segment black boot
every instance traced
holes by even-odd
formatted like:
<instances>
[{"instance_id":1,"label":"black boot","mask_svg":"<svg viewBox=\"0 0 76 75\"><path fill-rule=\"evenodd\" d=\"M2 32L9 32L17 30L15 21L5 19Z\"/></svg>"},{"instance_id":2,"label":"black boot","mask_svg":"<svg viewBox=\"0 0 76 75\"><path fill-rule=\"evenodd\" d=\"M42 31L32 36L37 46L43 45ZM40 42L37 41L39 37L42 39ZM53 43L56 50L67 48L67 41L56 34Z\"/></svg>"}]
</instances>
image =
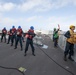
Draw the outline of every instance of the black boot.
<instances>
[{"instance_id":1,"label":"black boot","mask_svg":"<svg viewBox=\"0 0 76 75\"><path fill-rule=\"evenodd\" d=\"M6 43L9 44L9 41Z\"/></svg>"},{"instance_id":2,"label":"black boot","mask_svg":"<svg viewBox=\"0 0 76 75\"><path fill-rule=\"evenodd\" d=\"M68 58L69 59L72 61L74 61L74 60L71 56L70 54Z\"/></svg>"},{"instance_id":3,"label":"black boot","mask_svg":"<svg viewBox=\"0 0 76 75\"><path fill-rule=\"evenodd\" d=\"M13 49L17 49L17 47L16 47Z\"/></svg>"},{"instance_id":4,"label":"black boot","mask_svg":"<svg viewBox=\"0 0 76 75\"><path fill-rule=\"evenodd\" d=\"M64 56L64 61L67 61L67 58L65 53Z\"/></svg>"},{"instance_id":5,"label":"black boot","mask_svg":"<svg viewBox=\"0 0 76 75\"><path fill-rule=\"evenodd\" d=\"M26 56L26 53L23 55Z\"/></svg>"},{"instance_id":6,"label":"black boot","mask_svg":"<svg viewBox=\"0 0 76 75\"><path fill-rule=\"evenodd\" d=\"M10 45L13 46L13 44Z\"/></svg>"},{"instance_id":7,"label":"black boot","mask_svg":"<svg viewBox=\"0 0 76 75\"><path fill-rule=\"evenodd\" d=\"M23 48L21 48L21 50L22 52Z\"/></svg>"},{"instance_id":8,"label":"black boot","mask_svg":"<svg viewBox=\"0 0 76 75\"><path fill-rule=\"evenodd\" d=\"M21 51L23 51L23 47L21 45Z\"/></svg>"},{"instance_id":9,"label":"black boot","mask_svg":"<svg viewBox=\"0 0 76 75\"><path fill-rule=\"evenodd\" d=\"M33 53L32 54L33 56L37 56Z\"/></svg>"}]
</instances>

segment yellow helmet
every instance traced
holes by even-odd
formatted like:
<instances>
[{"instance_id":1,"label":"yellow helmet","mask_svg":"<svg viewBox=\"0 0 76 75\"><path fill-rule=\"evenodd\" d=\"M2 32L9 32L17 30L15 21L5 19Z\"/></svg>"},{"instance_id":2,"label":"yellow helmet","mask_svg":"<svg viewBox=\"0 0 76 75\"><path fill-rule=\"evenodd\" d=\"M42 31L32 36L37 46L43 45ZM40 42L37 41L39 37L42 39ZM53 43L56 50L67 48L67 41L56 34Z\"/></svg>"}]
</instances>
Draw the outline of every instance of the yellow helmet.
<instances>
[{"instance_id":1,"label":"yellow helmet","mask_svg":"<svg viewBox=\"0 0 76 75\"><path fill-rule=\"evenodd\" d=\"M70 27L70 30L73 26L75 29L75 26L74 25L70 25L69 29Z\"/></svg>"}]
</instances>

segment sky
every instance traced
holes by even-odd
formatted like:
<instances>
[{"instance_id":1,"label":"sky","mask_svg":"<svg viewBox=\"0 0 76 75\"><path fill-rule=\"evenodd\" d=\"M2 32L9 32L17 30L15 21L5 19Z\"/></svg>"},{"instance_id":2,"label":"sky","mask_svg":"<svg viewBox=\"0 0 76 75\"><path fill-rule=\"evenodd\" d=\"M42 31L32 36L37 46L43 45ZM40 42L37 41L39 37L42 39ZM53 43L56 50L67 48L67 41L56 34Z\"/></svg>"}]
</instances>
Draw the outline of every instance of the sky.
<instances>
[{"instance_id":1,"label":"sky","mask_svg":"<svg viewBox=\"0 0 76 75\"><path fill-rule=\"evenodd\" d=\"M53 30L53 28L58 28L58 24L60 25L60 29L64 31L68 30L70 25L75 25L76 27L76 0L0 0L0 30L4 28L5 26L8 31L11 27L12 29L13 24L17 29L19 25L20 26L21 26L23 30L27 30L31 27L29 26L34 26L34 29L37 30Z\"/></svg>"}]
</instances>

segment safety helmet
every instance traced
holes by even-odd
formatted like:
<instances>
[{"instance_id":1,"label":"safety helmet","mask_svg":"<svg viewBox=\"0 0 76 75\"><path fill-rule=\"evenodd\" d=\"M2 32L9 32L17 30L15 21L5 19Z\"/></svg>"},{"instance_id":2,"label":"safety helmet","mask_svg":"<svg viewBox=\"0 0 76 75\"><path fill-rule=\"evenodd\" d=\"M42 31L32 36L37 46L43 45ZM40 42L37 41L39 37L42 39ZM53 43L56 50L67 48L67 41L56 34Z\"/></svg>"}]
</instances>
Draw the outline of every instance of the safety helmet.
<instances>
[{"instance_id":1,"label":"safety helmet","mask_svg":"<svg viewBox=\"0 0 76 75\"><path fill-rule=\"evenodd\" d=\"M21 28L21 26L18 26L18 28Z\"/></svg>"},{"instance_id":2,"label":"safety helmet","mask_svg":"<svg viewBox=\"0 0 76 75\"><path fill-rule=\"evenodd\" d=\"M15 26L12 26L12 28L15 28Z\"/></svg>"},{"instance_id":3,"label":"safety helmet","mask_svg":"<svg viewBox=\"0 0 76 75\"><path fill-rule=\"evenodd\" d=\"M75 26L74 25L70 25L69 29L70 27L70 30L73 26L75 29Z\"/></svg>"},{"instance_id":4,"label":"safety helmet","mask_svg":"<svg viewBox=\"0 0 76 75\"><path fill-rule=\"evenodd\" d=\"M34 30L34 28L35 27L31 26L30 29Z\"/></svg>"},{"instance_id":5,"label":"safety helmet","mask_svg":"<svg viewBox=\"0 0 76 75\"><path fill-rule=\"evenodd\" d=\"M6 30L6 27L3 28Z\"/></svg>"},{"instance_id":6,"label":"safety helmet","mask_svg":"<svg viewBox=\"0 0 76 75\"><path fill-rule=\"evenodd\" d=\"M56 30L56 28L53 29Z\"/></svg>"}]
</instances>

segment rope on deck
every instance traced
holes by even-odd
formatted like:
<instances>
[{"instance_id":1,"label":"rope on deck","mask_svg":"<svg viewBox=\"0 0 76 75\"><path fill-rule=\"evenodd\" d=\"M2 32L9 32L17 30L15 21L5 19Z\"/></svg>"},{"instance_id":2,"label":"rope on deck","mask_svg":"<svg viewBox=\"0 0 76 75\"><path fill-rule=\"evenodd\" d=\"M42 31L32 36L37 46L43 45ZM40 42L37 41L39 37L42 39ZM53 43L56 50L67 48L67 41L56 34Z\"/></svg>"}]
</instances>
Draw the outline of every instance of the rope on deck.
<instances>
[{"instance_id":1,"label":"rope on deck","mask_svg":"<svg viewBox=\"0 0 76 75\"><path fill-rule=\"evenodd\" d=\"M0 68L7 69L11 69L15 70L19 72L23 75L25 75L24 72L22 72L16 68L8 67L0 66Z\"/></svg>"},{"instance_id":2,"label":"rope on deck","mask_svg":"<svg viewBox=\"0 0 76 75\"><path fill-rule=\"evenodd\" d=\"M41 48L39 48L41 47L37 45L37 46L45 55L57 65L63 69L68 72L72 75L74 75L74 73L73 73L62 66L58 63L51 57Z\"/></svg>"}]
</instances>

